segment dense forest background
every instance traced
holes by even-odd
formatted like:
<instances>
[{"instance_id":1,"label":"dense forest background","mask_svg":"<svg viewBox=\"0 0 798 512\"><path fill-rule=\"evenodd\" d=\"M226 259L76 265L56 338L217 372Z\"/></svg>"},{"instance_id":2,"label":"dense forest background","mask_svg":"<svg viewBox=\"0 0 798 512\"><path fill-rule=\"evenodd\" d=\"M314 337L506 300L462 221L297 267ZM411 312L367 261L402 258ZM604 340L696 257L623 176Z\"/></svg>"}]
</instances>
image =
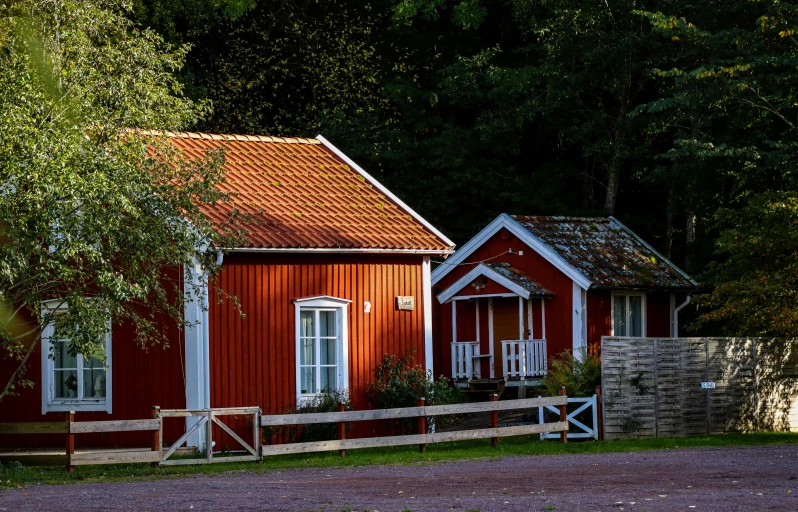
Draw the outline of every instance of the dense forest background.
<instances>
[{"instance_id":1,"label":"dense forest background","mask_svg":"<svg viewBox=\"0 0 798 512\"><path fill-rule=\"evenodd\" d=\"M179 78L192 99L210 101L214 110L194 127L198 131L293 136L324 135L461 245L499 213L563 215L614 215L701 281L706 291L697 301L703 315L694 332L791 335L798 331L798 264L798 199L796 183L798 104L798 6L784 2L737 0L373 0L135 0L132 16L139 26L153 28L171 45L192 45Z\"/></svg>"}]
</instances>

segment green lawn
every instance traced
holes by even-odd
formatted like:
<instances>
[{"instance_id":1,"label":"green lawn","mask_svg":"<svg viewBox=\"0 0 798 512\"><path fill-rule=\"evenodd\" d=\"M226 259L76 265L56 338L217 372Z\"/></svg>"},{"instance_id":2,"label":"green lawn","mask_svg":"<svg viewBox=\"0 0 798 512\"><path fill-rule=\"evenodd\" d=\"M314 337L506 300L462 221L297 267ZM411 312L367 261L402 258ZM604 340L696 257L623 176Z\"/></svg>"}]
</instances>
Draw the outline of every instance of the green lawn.
<instances>
[{"instance_id":1,"label":"green lawn","mask_svg":"<svg viewBox=\"0 0 798 512\"><path fill-rule=\"evenodd\" d=\"M479 459L518 455L548 455L613 452L704 447L721 447L778 444L798 444L798 434L776 433L761 433L757 434L732 434L711 437L669 438L637 440L572 442L564 445L555 441L540 441L537 436L525 436L501 439L499 446L491 449L489 440L467 441L428 445L427 452L421 455L414 446L373 449L351 450L342 458L335 453L326 453L302 455L288 455L264 459L262 463L248 462L205 465L152 468L147 464L76 467L74 473L67 473L63 467L21 467L13 465L0 465L0 489L41 483L54 484L140 479L172 478L197 474L215 474L228 471L261 472L278 469L320 467L345 467L388 464L434 463L464 459Z\"/></svg>"}]
</instances>

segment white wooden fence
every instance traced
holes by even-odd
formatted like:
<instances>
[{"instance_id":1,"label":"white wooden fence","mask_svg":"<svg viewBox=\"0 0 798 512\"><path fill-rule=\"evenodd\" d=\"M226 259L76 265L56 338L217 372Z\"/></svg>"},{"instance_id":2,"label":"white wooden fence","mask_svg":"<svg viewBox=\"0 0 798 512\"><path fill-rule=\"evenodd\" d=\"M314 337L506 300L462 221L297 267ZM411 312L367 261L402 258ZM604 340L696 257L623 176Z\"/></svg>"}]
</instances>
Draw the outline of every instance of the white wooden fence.
<instances>
[{"instance_id":1,"label":"white wooden fence","mask_svg":"<svg viewBox=\"0 0 798 512\"><path fill-rule=\"evenodd\" d=\"M543 377L547 372L547 360L546 339L541 340L502 340L502 361L505 377L512 378Z\"/></svg>"},{"instance_id":2,"label":"white wooden fence","mask_svg":"<svg viewBox=\"0 0 798 512\"><path fill-rule=\"evenodd\" d=\"M591 438L597 440L599 439L599 422L598 417L597 394L590 397L568 397L568 404L582 404L566 415L567 420L569 424L577 428L577 432L569 431L567 437L577 439L584 439ZM591 409L592 426L589 426L577 419L577 416L587 409ZM541 406L539 409L539 423L544 423L544 410L547 409L557 414L561 413L559 409L551 406ZM541 439L560 439L560 433L549 433L545 432L540 434Z\"/></svg>"}]
</instances>

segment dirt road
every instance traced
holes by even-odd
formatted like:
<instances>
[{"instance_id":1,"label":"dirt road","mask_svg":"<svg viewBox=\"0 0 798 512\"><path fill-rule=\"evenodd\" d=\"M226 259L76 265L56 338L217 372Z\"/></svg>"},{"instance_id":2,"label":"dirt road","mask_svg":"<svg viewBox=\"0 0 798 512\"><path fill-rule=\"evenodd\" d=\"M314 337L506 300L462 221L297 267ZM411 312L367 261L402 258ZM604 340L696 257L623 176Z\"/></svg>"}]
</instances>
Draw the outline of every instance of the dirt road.
<instances>
[{"instance_id":1,"label":"dirt road","mask_svg":"<svg viewBox=\"0 0 798 512\"><path fill-rule=\"evenodd\" d=\"M186 510L191 511L225 510L328 511L496 511L695 511L798 511L798 445L658 451L607 454L522 457L452 462L445 464L277 471L260 474L246 472L151 481L39 486L0 492L0 511Z\"/></svg>"}]
</instances>

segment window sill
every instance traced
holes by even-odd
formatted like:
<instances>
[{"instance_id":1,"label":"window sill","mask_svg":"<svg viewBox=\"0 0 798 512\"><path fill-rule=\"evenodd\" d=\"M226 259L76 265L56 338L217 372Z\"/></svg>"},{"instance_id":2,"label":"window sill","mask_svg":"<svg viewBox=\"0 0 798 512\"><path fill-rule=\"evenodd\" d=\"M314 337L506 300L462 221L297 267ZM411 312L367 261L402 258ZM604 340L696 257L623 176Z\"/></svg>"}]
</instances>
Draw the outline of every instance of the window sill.
<instances>
[{"instance_id":1,"label":"window sill","mask_svg":"<svg viewBox=\"0 0 798 512\"><path fill-rule=\"evenodd\" d=\"M57 402L51 402L46 405L46 412L69 412L73 411L77 412L84 411L95 411L111 413L112 412L111 403L106 401L102 402L71 401L59 401Z\"/></svg>"}]
</instances>

